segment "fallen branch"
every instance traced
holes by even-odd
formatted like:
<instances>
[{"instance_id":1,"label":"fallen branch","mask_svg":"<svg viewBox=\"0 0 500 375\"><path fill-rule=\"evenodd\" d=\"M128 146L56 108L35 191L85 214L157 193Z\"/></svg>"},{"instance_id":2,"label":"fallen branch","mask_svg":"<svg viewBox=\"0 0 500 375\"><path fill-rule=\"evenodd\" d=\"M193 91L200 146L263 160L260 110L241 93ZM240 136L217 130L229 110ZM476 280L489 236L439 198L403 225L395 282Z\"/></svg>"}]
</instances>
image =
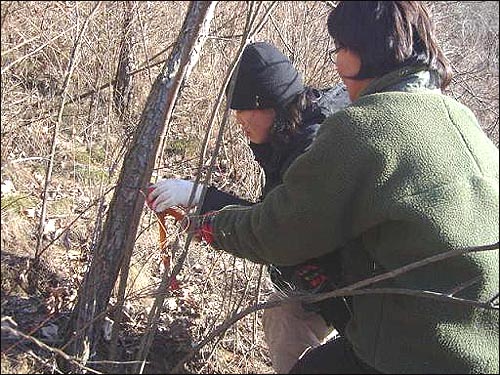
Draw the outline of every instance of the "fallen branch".
<instances>
[{"instance_id":1,"label":"fallen branch","mask_svg":"<svg viewBox=\"0 0 500 375\"><path fill-rule=\"evenodd\" d=\"M24 333L13 328L8 326L2 326L0 330L4 330L31 342L35 344L41 348L46 350L65 359L66 361L70 362L75 365L79 368L96 374L101 374L101 372L97 371L82 364L75 358L67 354L63 351L59 349L50 346L46 344L32 336L24 334Z\"/></svg>"}]
</instances>

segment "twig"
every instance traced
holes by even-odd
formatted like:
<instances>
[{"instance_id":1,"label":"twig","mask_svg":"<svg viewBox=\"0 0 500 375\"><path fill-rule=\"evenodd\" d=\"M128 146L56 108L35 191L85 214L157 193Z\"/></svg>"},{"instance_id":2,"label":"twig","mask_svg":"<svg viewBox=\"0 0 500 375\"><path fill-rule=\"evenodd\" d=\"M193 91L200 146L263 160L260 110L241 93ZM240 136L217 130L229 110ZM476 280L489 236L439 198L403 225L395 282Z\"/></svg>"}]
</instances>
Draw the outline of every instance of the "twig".
<instances>
[{"instance_id":1,"label":"twig","mask_svg":"<svg viewBox=\"0 0 500 375\"><path fill-rule=\"evenodd\" d=\"M140 64L138 68L129 74L134 74L141 71L145 70L165 62L166 58L162 59L162 60L155 63L150 64L150 62L158 57L163 54L167 52L172 48L174 47L175 43L175 41L168 46L155 54L150 58L146 58L146 61Z\"/></svg>"},{"instance_id":2,"label":"twig","mask_svg":"<svg viewBox=\"0 0 500 375\"><path fill-rule=\"evenodd\" d=\"M64 35L68 32L72 30L77 26L75 25L69 28L70 29L65 30L42 45L31 52L17 59L8 65L4 68L1 69L1 74L4 74L14 66L16 65L27 58L37 53L42 50L51 43Z\"/></svg>"},{"instance_id":3,"label":"twig","mask_svg":"<svg viewBox=\"0 0 500 375\"><path fill-rule=\"evenodd\" d=\"M112 186L100 197L94 200L94 202L90 203L87 207L74 218L63 230L40 251L39 256L40 256L54 243L69 229L71 228L73 224L91 208L101 201L100 200L112 190L117 186Z\"/></svg>"},{"instance_id":4,"label":"twig","mask_svg":"<svg viewBox=\"0 0 500 375\"><path fill-rule=\"evenodd\" d=\"M86 362L89 364L133 364L142 363L139 361L118 361L106 360L102 360L94 361L90 360ZM149 363L148 361L147 363Z\"/></svg>"},{"instance_id":5,"label":"twig","mask_svg":"<svg viewBox=\"0 0 500 375\"><path fill-rule=\"evenodd\" d=\"M233 296L235 277L236 277L235 272L231 272L231 278L228 290L229 290L228 302L227 305L228 311L232 311L236 309L235 308L231 306L232 294ZM232 264L231 269L235 270L236 260L236 256L232 256Z\"/></svg>"},{"instance_id":6,"label":"twig","mask_svg":"<svg viewBox=\"0 0 500 375\"><path fill-rule=\"evenodd\" d=\"M197 352L215 337L223 333L236 322L251 313L261 310L276 307L289 302L302 302L309 303L316 302L326 298L309 298L309 296L301 296L299 297L288 297L281 300L266 302L250 306L240 312L235 312L232 316L228 318L208 335L180 360L177 365L173 368L172 373L176 373L180 371L181 367ZM485 303L457 298L434 292L405 289L391 288L374 288L370 289L353 290L341 292L337 291L329 293L325 293L317 295L318 297L327 294L331 297L372 294L400 294L433 299L441 301L469 305L482 308L498 310L498 306L493 305L493 301L498 298L498 294L487 302Z\"/></svg>"},{"instance_id":7,"label":"twig","mask_svg":"<svg viewBox=\"0 0 500 375\"><path fill-rule=\"evenodd\" d=\"M135 371L139 373L143 372L149 350L153 340L157 325L158 320L163 304L164 299L170 292L169 288L173 279L173 275L169 275L169 270L166 269L162 275L162 279L154 302L149 314L147 323L148 327L147 331L141 340L139 352L136 357L138 365L136 366Z\"/></svg>"},{"instance_id":8,"label":"twig","mask_svg":"<svg viewBox=\"0 0 500 375\"><path fill-rule=\"evenodd\" d=\"M310 302L317 302L329 298L344 295L343 293L351 291L388 279L390 279L420 267L443 260L449 258L467 253L484 251L497 250L498 252L499 244L498 242L494 244L475 247L469 247L462 249L452 250L429 257L419 261L414 262L391 271L366 279L360 281L346 287L329 292L318 294L310 298Z\"/></svg>"},{"instance_id":9,"label":"twig","mask_svg":"<svg viewBox=\"0 0 500 375\"><path fill-rule=\"evenodd\" d=\"M276 307L288 302L297 302L314 303L329 298L344 296L368 294L397 294L408 295L467 305L488 309L498 310L498 306L494 305L493 301L498 298L498 294L486 303L457 298L445 294L421 290L417 290L393 288L384 288L358 289L364 286L372 284L386 279L393 278L401 274L425 265L469 252L474 252L494 250L498 250L498 243L495 244L476 247L470 247L459 250L454 250L418 261L389 272L370 278L360 281L349 286L326 293L287 297L280 300L266 302L250 306L240 312L236 312L215 329L179 361L172 371L174 373L180 371L181 367L187 361L197 352L215 337L223 333L233 324L248 314L264 309Z\"/></svg>"},{"instance_id":10,"label":"twig","mask_svg":"<svg viewBox=\"0 0 500 375\"><path fill-rule=\"evenodd\" d=\"M33 41L34 41L40 37L40 35L37 35L34 37L24 41L13 47L1 53L1 56L3 56L20 48L24 45Z\"/></svg>"},{"instance_id":11,"label":"twig","mask_svg":"<svg viewBox=\"0 0 500 375\"><path fill-rule=\"evenodd\" d=\"M497 292L497 294L491 298L488 302L490 305L495 306L498 308L498 301L496 305L493 303L494 301L499 299L500 293Z\"/></svg>"},{"instance_id":12,"label":"twig","mask_svg":"<svg viewBox=\"0 0 500 375\"><path fill-rule=\"evenodd\" d=\"M278 3L278 1L273 1L266 10L259 23L251 33L252 37L253 37L260 32L267 22L272 12Z\"/></svg>"},{"instance_id":13,"label":"twig","mask_svg":"<svg viewBox=\"0 0 500 375\"><path fill-rule=\"evenodd\" d=\"M223 333L233 324L245 316L256 311L264 309L278 306L288 301L291 301L293 298L289 297L291 298L275 301L270 301L250 306L240 312L234 312L232 316L228 317L224 322L211 332L199 343L186 354L177 364L171 371L173 373L178 373L183 365L196 353L215 337Z\"/></svg>"},{"instance_id":14,"label":"twig","mask_svg":"<svg viewBox=\"0 0 500 375\"><path fill-rule=\"evenodd\" d=\"M263 269L264 265L260 265L259 268L259 275L257 284L256 288L257 294L256 292L255 304L258 304L260 299L260 291L262 282L263 274ZM257 315L255 312L253 322L252 321L253 326L252 333L252 343L254 343L255 345L257 333Z\"/></svg>"},{"instance_id":15,"label":"twig","mask_svg":"<svg viewBox=\"0 0 500 375\"><path fill-rule=\"evenodd\" d=\"M97 2L86 19L77 37L70 57L68 63L65 80L63 85L62 98L56 123L53 132L51 144L51 150L49 163L47 167L45 181L40 219L38 229L38 235L35 256L35 265L39 258L43 235L42 236L47 206L47 200L48 188L50 184L54 162L58 134L66 101L68 97L67 93L73 72L76 65L81 44L81 40L83 35L86 30L90 20L94 14L95 14L101 3ZM36 268L33 272L36 273Z\"/></svg>"},{"instance_id":16,"label":"twig","mask_svg":"<svg viewBox=\"0 0 500 375\"><path fill-rule=\"evenodd\" d=\"M52 314L50 314L43 320L39 323L32 329L28 332L28 336L30 336L30 337L42 327L51 319L53 318L54 314L53 312ZM23 341L21 340L19 340L12 345L10 346L6 349L1 352L5 353L8 353L16 347Z\"/></svg>"},{"instance_id":17,"label":"twig","mask_svg":"<svg viewBox=\"0 0 500 375\"><path fill-rule=\"evenodd\" d=\"M452 296L460 292L476 283L482 279L480 278L482 277L478 276L474 278L457 286L449 291L447 294L451 296Z\"/></svg>"},{"instance_id":18,"label":"twig","mask_svg":"<svg viewBox=\"0 0 500 375\"><path fill-rule=\"evenodd\" d=\"M270 18L271 22L282 42L288 51L291 56L295 55L294 54L294 52L287 42L282 34L280 29L271 15Z\"/></svg>"},{"instance_id":19,"label":"twig","mask_svg":"<svg viewBox=\"0 0 500 375\"><path fill-rule=\"evenodd\" d=\"M59 349L51 347L47 345L41 341L32 336L27 335L22 332L12 328L8 326L2 326L0 330L6 330L25 339L54 354L58 355L82 369L96 374L100 374L102 373L91 368L87 367L83 365L75 358L67 354L63 351Z\"/></svg>"},{"instance_id":20,"label":"twig","mask_svg":"<svg viewBox=\"0 0 500 375\"><path fill-rule=\"evenodd\" d=\"M442 293L431 291L400 288L369 288L365 289L355 290L337 294L337 296L348 296L372 294L397 294L417 297L428 298L443 302L459 304L464 305L468 305L485 309L494 310L499 310L498 306L494 306L491 302L481 302L455 297ZM303 301L307 303L307 298Z\"/></svg>"},{"instance_id":21,"label":"twig","mask_svg":"<svg viewBox=\"0 0 500 375\"><path fill-rule=\"evenodd\" d=\"M247 14L245 26L244 37L234 60L227 73L224 82L219 91L217 99L212 111L203 142L203 148L199 158L197 169L198 171L191 194L189 199L188 206L190 206L194 198L194 194L201 178L201 171L205 163L205 156L209 140L215 121L217 115L224 97L226 88L230 85L230 80L232 76L237 74L238 64L244 49L249 40L250 31L252 27L251 21L254 9L255 2L250 2L250 10ZM207 184L210 179L210 172L214 167L215 161L215 157L220 146L224 126L227 121L229 104L227 105L223 119L216 146L216 150L212 158L209 173L206 177L204 187L199 201L203 201L206 191ZM176 276L180 271L186 258L190 243L193 235L189 234L186 241L184 249L174 267L171 275ZM229 98L234 90L234 80L229 88ZM200 214L201 207L198 207L196 214Z\"/></svg>"},{"instance_id":22,"label":"twig","mask_svg":"<svg viewBox=\"0 0 500 375\"><path fill-rule=\"evenodd\" d=\"M228 88L228 97L231 97L234 90L235 80L229 82L232 76L236 76L238 72L240 59L247 44L252 40L256 33L260 30L267 20L270 13L276 4L274 1L264 15L260 23L252 30L259 8L254 12L255 1L250 2L250 10L247 15L245 30L243 34L243 42L240 46L237 56L226 77L225 81L220 90L216 104L213 109L209 125L207 129L203 143L203 149L200 157L200 161L198 167L198 172L189 200L189 204L192 202L201 174L200 172L204 163L208 142L213 126L215 118L219 110L226 88ZM229 103L227 103L218 135L215 148L207 175L204 181L205 185L201 195L200 201L203 201L206 193L206 187L210 181L211 173L214 168L216 159L221 145L225 127L229 116ZM197 211L197 215L202 210L200 206ZM189 246L189 240L186 245Z\"/></svg>"},{"instance_id":23,"label":"twig","mask_svg":"<svg viewBox=\"0 0 500 375\"><path fill-rule=\"evenodd\" d=\"M5 164L12 164L24 162L29 161L49 161L50 159L46 157L25 157L27 158L22 158L10 160ZM2 166L2 168L5 168L5 166Z\"/></svg>"},{"instance_id":24,"label":"twig","mask_svg":"<svg viewBox=\"0 0 500 375\"><path fill-rule=\"evenodd\" d=\"M102 85L97 88L82 94L81 94L73 100L78 101L84 99L98 92L115 84L116 80L114 79ZM149 70L149 69L164 63L167 61L167 57L163 59L151 64L144 62L140 65L140 67L129 73L130 77L145 70ZM173 43L166 48L158 53L148 60L148 61L152 60L161 54L166 52L173 47Z\"/></svg>"},{"instance_id":25,"label":"twig","mask_svg":"<svg viewBox=\"0 0 500 375\"><path fill-rule=\"evenodd\" d=\"M5 12L2 13L1 16L2 19L1 20L0 29L4 29L3 28L4 23L8 17L10 8L14 2L15 1L9 1L7 5L3 6L5 7Z\"/></svg>"},{"instance_id":26,"label":"twig","mask_svg":"<svg viewBox=\"0 0 500 375\"><path fill-rule=\"evenodd\" d=\"M228 97L231 97L234 90L234 80L230 81L233 75L236 75L239 67L239 61L243 53L244 49L249 42L252 36L251 32L256 13L254 11L255 2L250 2L250 11L248 12L244 32L244 37L237 53L236 57L228 71L224 83L220 89L216 103L213 108L209 124L205 133L203 144L203 149L200 155L198 167L198 172L189 200L188 205L189 207L194 198L194 194L198 186L201 175L201 171L203 167L208 142L214 123L225 93L226 87L229 87ZM216 143L215 150L212 157L201 196L199 201L203 201L210 178L211 172L214 168L216 157L221 144L223 132L229 116L229 101L226 106ZM191 232L187 238L184 249L172 271L172 277L178 274L184 263L193 236ZM201 207L197 207L196 215L200 214ZM182 366L184 363L179 363L176 368Z\"/></svg>"},{"instance_id":27,"label":"twig","mask_svg":"<svg viewBox=\"0 0 500 375\"><path fill-rule=\"evenodd\" d=\"M19 201L19 200L26 199L30 197L29 195L26 195L19 197L9 202L3 207L2 206L2 210L4 210L11 206L15 203Z\"/></svg>"},{"instance_id":28,"label":"twig","mask_svg":"<svg viewBox=\"0 0 500 375\"><path fill-rule=\"evenodd\" d=\"M151 85L153 84L153 80L151 71L149 65L149 61L148 57L149 53L145 35L144 25L142 21L141 13L139 9L137 9L137 15L141 32L141 38L143 50L146 57L146 66L148 71L148 75L149 81Z\"/></svg>"}]
</instances>

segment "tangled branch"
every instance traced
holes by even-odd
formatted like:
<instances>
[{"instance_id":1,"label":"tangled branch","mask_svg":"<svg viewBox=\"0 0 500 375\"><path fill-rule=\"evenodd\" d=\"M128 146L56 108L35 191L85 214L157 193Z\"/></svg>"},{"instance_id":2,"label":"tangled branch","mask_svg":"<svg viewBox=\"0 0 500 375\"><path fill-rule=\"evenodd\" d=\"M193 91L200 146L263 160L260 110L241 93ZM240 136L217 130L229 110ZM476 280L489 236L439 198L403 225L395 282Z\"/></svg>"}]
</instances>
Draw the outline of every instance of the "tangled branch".
<instances>
[{"instance_id":1,"label":"tangled branch","mask_svg":"<svg viewBox=\"0 0 500 375\"><path fill-rule=\"evenodd\" d=\"M453 250L417 261L388 272L366 279L360 281L346 287L323 293L286 297L280 300L270 301L250 306L240 312L236 311L208 335L180 360L177 365L173 368L172 372L176 373L180 371L185 363L214 338L222 334L235 323L247 315L260 310L276 307L286 303L293 302L313 303L330 298L346 296L377 294L393 294L406 295L415 297L428 298L443 302L446 302L487 309L499 310L498 301L499 295L498 293L487 301L483 302L454 297L454 295L424 290L416 290L400 288L370 288L360 289L366 286L401 275L417 268L449 258L467 253L496 250L500 249L498 243L476 247L469 247L457 250ZM463 285L471 285L469 281ZM463 286L458 290L463 290Z\"/></svg>"}]
</instances>

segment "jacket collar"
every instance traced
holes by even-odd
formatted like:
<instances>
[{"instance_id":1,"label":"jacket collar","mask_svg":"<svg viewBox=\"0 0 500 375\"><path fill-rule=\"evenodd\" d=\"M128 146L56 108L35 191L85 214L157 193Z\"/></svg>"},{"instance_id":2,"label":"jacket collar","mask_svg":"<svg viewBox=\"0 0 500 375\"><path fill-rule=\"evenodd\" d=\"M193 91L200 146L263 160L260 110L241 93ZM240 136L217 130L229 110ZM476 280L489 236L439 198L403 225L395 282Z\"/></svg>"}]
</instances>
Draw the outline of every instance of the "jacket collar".
<instances>
[{"instance_id":1,"label":"jacket collar","mask_svg":"<svg viewBox=\"0 0 500 375\"><path fill-rule=\"evenodd\" d=\"M250 142L250 146L255 156L255 158L260 165L272 163L276 160L281 160L281 157L289 154L294 150L304 149L307 145L311 143L325 117L316 103L313 103L313 105L306 108L302 113L302 120L303 124L294 135L288 144L282 144L279 142L272 142L261 144L257 144Z\"/></svg>"},{"instance_id":2,"label":"jacket collar","mask_svg":"<svg viewBox=\"0 0 500 375\"><path fill-rule=\"evenodd\" d=\"M428 67L420 65L418 66L407 66L393 71L373 80L360 94L360 97L363 96L379 92L396 91L401 91L410 92L422 90L432 90L438 92L440 92L439 78L437 72L433 70L428 70Z\"/></svg>"}]
</instances>

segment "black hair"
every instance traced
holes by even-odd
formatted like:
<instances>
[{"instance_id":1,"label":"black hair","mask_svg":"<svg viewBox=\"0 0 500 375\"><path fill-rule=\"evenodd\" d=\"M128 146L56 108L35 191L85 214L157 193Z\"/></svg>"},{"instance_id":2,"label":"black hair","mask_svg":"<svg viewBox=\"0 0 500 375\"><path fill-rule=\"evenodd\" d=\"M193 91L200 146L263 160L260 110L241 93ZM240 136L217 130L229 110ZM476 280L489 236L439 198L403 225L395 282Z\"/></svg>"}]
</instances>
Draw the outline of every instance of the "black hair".
<instances>
[{"instance_id":1,"label":"black hair","mask_svg":"<svg viewBox=\"0 0 500 375\"><path fill-rule=\"evenodd\" d=\"M437 43L433 24L428 11L424 3L420 1L341 1L330 13L328 19L328 30L337 47L350 49L358 54L361 60L361 67L359 73L350 79L362 79L378 77L398 68L406 66L423 65L438 72L441 89L447 88L452 76L450 65Z\"/></svg>"},{"instance_id":2,"label":"black hair","mask_svg":"<svg viewBox=\"0 0 500 375\"><path fill-rule=\"evenodd\" d=\"M276 114L271 130L271 142L278 147L282 147L288 145L299 131L303 124L303 119L302 114L309 106L313 105L312 97L314 97L310 87L305 87L303 91L294 96L292 100L283 106L274 107Z\"/></svg>"}]
</instances>

